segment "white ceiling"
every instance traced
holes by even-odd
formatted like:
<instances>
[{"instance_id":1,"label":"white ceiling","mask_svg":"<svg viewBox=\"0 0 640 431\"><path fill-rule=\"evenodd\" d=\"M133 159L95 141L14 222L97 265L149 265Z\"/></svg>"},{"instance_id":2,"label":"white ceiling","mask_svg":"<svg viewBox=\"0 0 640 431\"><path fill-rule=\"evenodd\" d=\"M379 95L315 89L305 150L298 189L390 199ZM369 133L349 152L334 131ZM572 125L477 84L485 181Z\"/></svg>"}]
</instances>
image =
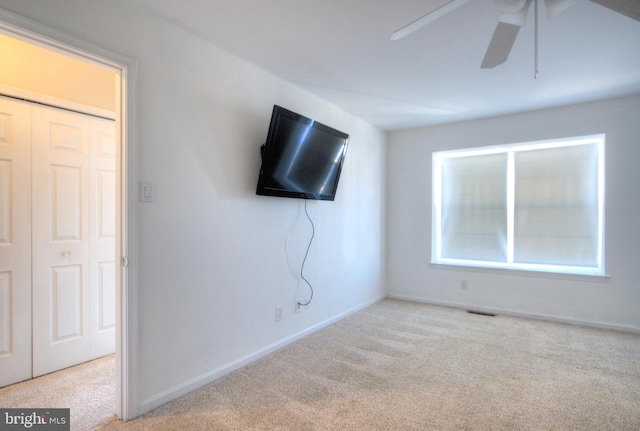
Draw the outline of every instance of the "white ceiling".
<instances>
[{"instance_id":1,"label":"white ceiling","mask_svg":"<svg viewBox=\"0 0 640 431\"><path fill-rule=\"evenodd\" d=\"M493 69L479 69L499 16L491 0L474 0L399 41L388 39L394 31L447 2L442 0L135 0L150 10L244 59L386 130L394 130L439 124L600 99L640 92L640 23L587 0L577 0L570 8L548 21L544 4L539 5L539 74L534 80L534 12L532 8L506 63Z\"/></svg>"}]
</instances>

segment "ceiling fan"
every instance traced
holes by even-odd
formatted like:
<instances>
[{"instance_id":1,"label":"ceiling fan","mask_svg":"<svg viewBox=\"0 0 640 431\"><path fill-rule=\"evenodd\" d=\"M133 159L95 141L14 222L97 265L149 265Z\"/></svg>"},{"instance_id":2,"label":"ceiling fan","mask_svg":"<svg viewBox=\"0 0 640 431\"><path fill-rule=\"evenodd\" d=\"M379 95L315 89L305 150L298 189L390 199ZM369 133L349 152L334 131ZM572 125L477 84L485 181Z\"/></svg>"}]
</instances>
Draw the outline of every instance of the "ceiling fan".
<instances>
[{"instance_id":1,"label":"ceiling fan","mask_svg":"<svg viewBox=\"0 0 640 431\"><path fill-rule=\"evenodd\" d=\"M532 2L536 2L534 8L536 15L536 64L537 62L537 0L494 0L495 7L501 14L480 68L486 69L493 68L503 63L507 60L520 28L525 25L527 13ZM401 28L392 34L391 40L399 40L429 23L462 6L471 0L449 0L444 5ZM592 0L591 1L636 20L640 21L640 0ZM544 0L548 18L551 19L569 7L576 0Z\"/></svg>"}]
</instances>

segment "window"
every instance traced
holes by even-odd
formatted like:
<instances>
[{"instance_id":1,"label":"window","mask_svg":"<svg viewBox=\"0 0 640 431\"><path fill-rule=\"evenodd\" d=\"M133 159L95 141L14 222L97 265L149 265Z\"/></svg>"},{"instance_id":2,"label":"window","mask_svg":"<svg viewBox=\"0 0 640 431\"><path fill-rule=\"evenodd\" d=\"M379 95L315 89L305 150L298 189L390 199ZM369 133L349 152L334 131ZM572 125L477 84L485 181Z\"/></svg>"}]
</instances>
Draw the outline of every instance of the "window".
<instances>
[{"instance_id":1,"label":"window","mask_svg":"<svg viewBox=\"0 0 640 431\"><path fill-rule=\"evenodd\" d=\"M604 274L603 239L604 192L604 134L585 137L432 153L433 173L432 262L443 264L488 267L577 274L600 275Z\"/></svg>"}]
</instances>

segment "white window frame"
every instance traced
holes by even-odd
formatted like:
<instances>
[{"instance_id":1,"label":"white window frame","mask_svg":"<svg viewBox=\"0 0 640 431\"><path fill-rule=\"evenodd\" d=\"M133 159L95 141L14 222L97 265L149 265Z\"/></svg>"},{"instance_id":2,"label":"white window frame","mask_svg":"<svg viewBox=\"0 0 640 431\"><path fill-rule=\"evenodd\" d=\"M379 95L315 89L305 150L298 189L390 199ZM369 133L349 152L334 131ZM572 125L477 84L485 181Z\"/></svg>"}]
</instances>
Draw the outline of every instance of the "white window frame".
<instances>
[{"instance_id":1,"label":"white window frame","mask_svg":"<svg viewBox=\"0 0 640 431\"><path fill-rule=\"evenodd\" d=\"M431 263L436 264L469 267L530 271L548 273L569 274L593 276L605 276L604 241L605 193L605 134L599 134L586 136L529 142L437 152L432 153L432 232ZM586 144L596 144L598 149L597 196L598 213L597 240L597 267L591 267L522 263L514 262L514 227L515 187L514 156L515 152L541 149L566 147ZM448 258L442 257L442 161L449 158L474 156L505 153L508 155L507 181L507 228L508 232L507 247L507 260L503 262L496 262Z\"/></svg>"}]
</instances>

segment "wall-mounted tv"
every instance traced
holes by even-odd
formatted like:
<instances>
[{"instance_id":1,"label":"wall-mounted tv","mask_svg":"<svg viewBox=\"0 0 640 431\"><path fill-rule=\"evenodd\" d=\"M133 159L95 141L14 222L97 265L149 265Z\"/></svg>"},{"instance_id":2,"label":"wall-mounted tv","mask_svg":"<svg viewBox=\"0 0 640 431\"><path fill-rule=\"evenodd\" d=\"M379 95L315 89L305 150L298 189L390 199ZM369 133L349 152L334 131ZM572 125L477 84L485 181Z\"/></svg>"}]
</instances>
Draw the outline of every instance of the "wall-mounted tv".
<instances>
[{"instance_id":1,"label":"wall-mounted tv","mask_svg":"<svg viewBox=\"0 0 640 431\"><path fill-rule=\"evenodd\" d=\"M260 195L334 201L339 179L348 143L349 135L279 106L274 105L266 143L261 147L262 161L256 193Z\"/></svg>"}]
</instances>

